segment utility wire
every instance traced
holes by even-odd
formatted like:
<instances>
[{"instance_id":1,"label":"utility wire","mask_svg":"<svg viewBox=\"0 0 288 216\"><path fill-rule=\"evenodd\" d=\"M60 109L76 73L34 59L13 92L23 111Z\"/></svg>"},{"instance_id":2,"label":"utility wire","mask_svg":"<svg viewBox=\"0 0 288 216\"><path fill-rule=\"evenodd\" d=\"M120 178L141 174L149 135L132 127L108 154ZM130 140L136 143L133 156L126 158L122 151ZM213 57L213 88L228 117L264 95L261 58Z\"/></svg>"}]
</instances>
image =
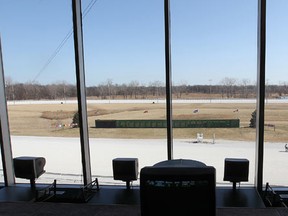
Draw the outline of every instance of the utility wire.
<instances>
[{"instance_id":1,"label":"utility wire","mask_svg":"<svg viewBox=\"0 0 288 216\"><path fill-rule=\"evenodd\" d=\"M45 70L55 58L59 52L60 52L62 48L66 43L71 36L72 36L73 32L73 26L70 31L69 31L61 42L46 62L41 69L34 78L32 82L33 84L38 78ZM83 16L82 14L83 20L86 16L91 10L95 4L98 0L91 0L90 2L83 12Z\"/></svg>"}]
</instances>

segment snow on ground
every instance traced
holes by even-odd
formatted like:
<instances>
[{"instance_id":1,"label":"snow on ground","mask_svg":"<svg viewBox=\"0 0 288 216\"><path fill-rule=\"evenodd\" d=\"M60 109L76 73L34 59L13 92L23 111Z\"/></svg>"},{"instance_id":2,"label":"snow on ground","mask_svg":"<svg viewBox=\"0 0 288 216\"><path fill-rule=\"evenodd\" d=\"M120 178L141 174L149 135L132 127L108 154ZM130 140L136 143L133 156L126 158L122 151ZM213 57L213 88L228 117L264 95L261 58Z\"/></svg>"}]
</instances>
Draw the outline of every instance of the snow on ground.
<instances>
[{"instance_id":1,"label":"snow on ground","mask_svg":"<svg viewBox=\"0 0 288 216\"><path fill-rule=\"evenodd\" d=\"M176 99L178 100L173 100L173 103L192 103L190 104L197 103L249 103L256 103L256 99L204 99ZM126 103L131 104L148 103L166 103L166 100L162 99L158 99L134 100L111 100L107 99L105 100L87 100L88 105L89 104L110 104L108 103L117 104ZM16 101L18 100L14 101L8 101L8 105L27 104L62 104L60 103L67 104L73 104L77 103L77 100L22 100ZM267 98L266 103L288 103L288 99L268 99Z\"/></svg>"},{"instance_id":2,"label":"snow on ground","mask_svg":"<svg viewBox=\"0 0 288 216\"><path fill-rule=\"evenodd\" d=\"M24 156L42 156L46 158L45 172L36 182L52 183L55 178L58 183L83 183L81 174L82 172L79 138L38 137L25 136L11 136L13 157ZM90 148L92 175L98 178L100 184L124 184L122 181L113 181L112 160L119 157L136 157L139 161L139 172L142 167L154 165L156 163L167 159L167 144L165 139L111 139L89 138ZM225 185L230 185L231 183L223 181L224 169L224 162L225 158L247 158L249 161L249 181L240 184L254 184L255 164L255 142L247 142L220 140L216 140L214 144L210 141L205 139L203 143L195 143L191 140L174 140L173 145L174 159L189 159L198 160L216 168L216 178L217 184ZM268 182L275 185L288 185L288 153L284 148L285 143L266 143L264 153L264 183ZM17 182L27 182L29 181L16 178ZM133 184L139 184L138 180Z\"/></svg>"}]
</instances>

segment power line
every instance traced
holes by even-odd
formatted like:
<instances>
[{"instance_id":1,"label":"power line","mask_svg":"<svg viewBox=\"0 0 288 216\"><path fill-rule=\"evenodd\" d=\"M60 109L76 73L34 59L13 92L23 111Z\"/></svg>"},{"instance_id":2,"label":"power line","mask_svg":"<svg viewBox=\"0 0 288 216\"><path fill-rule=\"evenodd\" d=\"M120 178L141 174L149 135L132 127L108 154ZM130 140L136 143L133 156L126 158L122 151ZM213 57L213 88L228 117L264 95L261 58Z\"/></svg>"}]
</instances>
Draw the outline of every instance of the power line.
<instances>
[{"instance_id":1,"label":"power line","mask_svg":"<svg viewBox=\"0 0 288 216\"><path fill-rule=\"evenodd\" d=\"M59 52L60 52L62 48L66 43L71 36L72 36L73 32L73 28L72 27L70 31L69 31L61 42L51 55L49 58L40 70L36 75L33 80L32 82L34 83L38 78L45 70L55 58ZM98 0L91 0L90 2L83 12L83 16L82 14L83 20L86 16L90 11Z\"/></svg>"}]
</instances>

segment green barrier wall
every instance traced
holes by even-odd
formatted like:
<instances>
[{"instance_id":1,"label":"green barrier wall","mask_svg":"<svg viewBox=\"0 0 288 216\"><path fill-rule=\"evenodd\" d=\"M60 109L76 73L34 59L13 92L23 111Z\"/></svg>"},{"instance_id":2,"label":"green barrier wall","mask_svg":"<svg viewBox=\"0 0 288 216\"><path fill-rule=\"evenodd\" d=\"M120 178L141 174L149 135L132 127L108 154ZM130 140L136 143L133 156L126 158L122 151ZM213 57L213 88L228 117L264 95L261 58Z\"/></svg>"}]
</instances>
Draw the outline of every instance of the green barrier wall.
<instances>
[{"instance_id":1,"label":"green barrier wall","mask_svg":"<svg viewBox=\"0 0 288 216\"><path fill-rule=\"evenodd\" d=\"M95 120L95 124L96 128L166 128L166 120ZM173 128L239 128L240 124L240 120L238 119L216 119L214 120L173 120Z\"/></svg>"}]
</instances>

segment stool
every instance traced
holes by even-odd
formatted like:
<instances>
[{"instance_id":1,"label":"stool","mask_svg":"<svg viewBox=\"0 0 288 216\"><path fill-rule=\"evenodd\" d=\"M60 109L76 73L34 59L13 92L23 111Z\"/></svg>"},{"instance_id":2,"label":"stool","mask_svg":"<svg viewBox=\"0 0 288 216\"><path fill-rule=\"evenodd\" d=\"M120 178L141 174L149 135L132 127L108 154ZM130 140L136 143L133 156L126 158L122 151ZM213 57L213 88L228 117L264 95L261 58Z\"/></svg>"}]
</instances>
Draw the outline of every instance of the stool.
<instances>
[{"instance_id":1,"label":"stool","mask_svg":"<svg viewBox=\"0 0 288 216\"><path fill-rule=\"evenodd\" d=\"M44 167L46 163L46 161L44 157L35 157L23 156L21 157L17 157L13 159L14 167L14 172L16 177L20 178L29 179L30 181L31 189L35 189L35 179L39 177L44 173L45 173Z\"/></svg>"},{"instance_id":2,"label":"stool","mask_svg":"<svg viewBox=\"0 0 288 216\"><path fill-rule=\"evenodd\" d=\"M112 160L113 170L113 174L114 180L121 180L126 182L126 188L129 189L130 189L130 182L134 180L137 180L138 174L138 158L116 158Z\"/></svg>"},{"instance_id":3,"label":"stool","mask_svg":"<svg viewBox=\"0 0 288 216\"><path fill-rule=\"evenodd\" d=\"M233 183L233 190L237 189L236 188L236 183L239 182L239 183L242 181L248 181L249 167L249 161L248 159L234 158L227 158L225 159L224 170L224 181L229 181Z\"/></svg>"}]
</instances>

